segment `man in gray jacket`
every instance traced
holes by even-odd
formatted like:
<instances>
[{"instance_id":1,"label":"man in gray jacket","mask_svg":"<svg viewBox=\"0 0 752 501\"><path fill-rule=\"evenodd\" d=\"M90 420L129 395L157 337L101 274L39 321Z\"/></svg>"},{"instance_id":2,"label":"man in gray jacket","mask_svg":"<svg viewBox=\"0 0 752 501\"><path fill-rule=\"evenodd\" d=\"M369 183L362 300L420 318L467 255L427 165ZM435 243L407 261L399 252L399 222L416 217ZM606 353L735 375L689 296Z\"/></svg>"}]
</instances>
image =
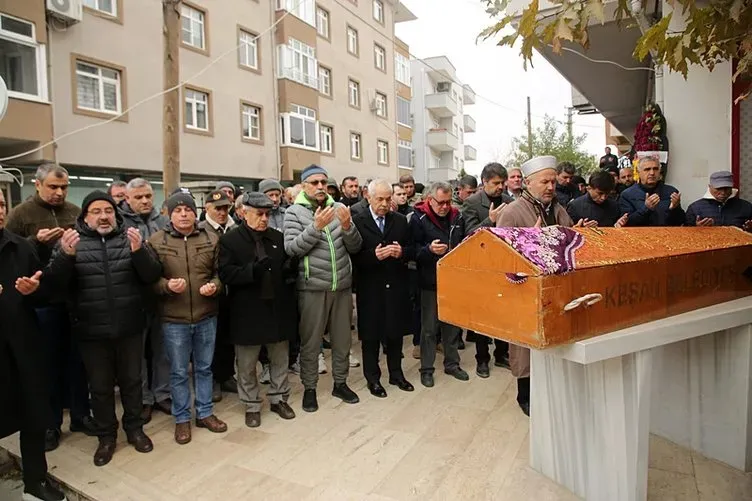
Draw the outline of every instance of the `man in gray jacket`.
<instances>
[{"instance_id":1,"label":"man in gray jacket","mask_svg":"<svg viewBox=\"0 0 752 501\"><path fill-rule=\"evenodd\" d=\"M323 335L328 326L331 339L332 351L334 388L332 394L348 403L358 403L360 398L346 385L349 368L349 354L351 346L352 268L349 254L357 253L361 249L362 239L351 219L350 210L342 204L334 201L327 193L327 171L318 165L310 165L302 171L303 190L285 212L284 229L285 252L300 259L297 285L299 296L301 351L301 379L304 386L303 411L312 412L318 410L316 391L318 379L318 357Z\"/></svg>"},{"instance_id":2,"label":"man in gray jacket","mask_svg":"<svg viewBox=\"0 0 752 501\"><path fill-rule=\"evenodd\" d=\"M144 343L151 348L144 353L151 353L151 363L143 363L141 373L142 381L143 405L142 418L147 424L151 419L152 409L156 409L171 416L171 400L169 383L170 371L170 365L164 350L161 323L156 309L148 305L156 305L156 298L152 301L145 301L147 308L146 330L144 334ZM144 241L148 240L152 235L165 228L168 222L167 218L154 207L154 192L150 183L142 178L134 178L126 185L126 198L118 207L124 221L124 232L130 227L137 228ZM144 294L152 294L148 288ZM151 368L151 378L149 372Z\"/></svg>"},{"instance_id":3,"label":"man in gray jacket","mask_svg":"<svg viewBox=\"0 0 752 501\"><path fill-rule=\"evenodd\" d=\"M270 178L262 180L259 184L259 192L260 192L266 195L272 200L274 207L270 212L269 217L269 227L277 230L281 232L283 231L285 212L285 208L281 206L283 189L279 181Z\"/></svg>"}]
</instances>

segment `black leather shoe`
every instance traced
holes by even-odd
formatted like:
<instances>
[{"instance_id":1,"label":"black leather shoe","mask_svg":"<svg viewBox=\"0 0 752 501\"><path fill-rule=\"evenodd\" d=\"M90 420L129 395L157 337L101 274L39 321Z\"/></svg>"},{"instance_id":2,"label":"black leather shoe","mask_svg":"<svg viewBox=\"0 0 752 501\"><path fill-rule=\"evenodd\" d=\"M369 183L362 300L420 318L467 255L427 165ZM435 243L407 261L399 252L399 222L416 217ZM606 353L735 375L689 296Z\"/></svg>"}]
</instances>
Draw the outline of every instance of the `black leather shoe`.
<instances>
[{"instance_id":1,"label":"black leather shoe","mask_svg":"<svg viewBox=\"0 0 752 501\"><path fill-rule=\"evenodd\" d=\"M137 430L127 433L127 440L129 444L133 445L136 451L142 453L150 453L153 449L153 443L151 439L145 434L143 430Z\"/></svg>"},{"instance_id":2,"label":"black leather shoe","mask_svg":"<svg viewBox=\"0 0 752 501\"><path fill-rule=\"evenodd\" d=\"M153 409L157 410L163 413L168 415L172 415L171 406L172 406L172 402L170 398L168 398L161 401L157 402L153 405Z\"/></svg>"},{"instance_id":3,"label":"black leather shoe","mask_svg":"<svg viewBox=\"0 0 752 501\"><path fill-rule=\"evenodd\" d=\"M371 394L376 397L381 398L387 398L387 393L385 389L381 384L377 382L378 383L368 383L367 387Z\"/></svg>"},{"instance_id":4,"label":"black leather shoe","mask_svg":"<svg viewBox=\"0 0 752 501\"><path fill-rule=\"evenodd\" d=\"M56 487L52 485L49 481L46 480L32 485L25 485L24 491L22 497L23 501L66 501L65 495Z\"/></svg>"},{"instance_id":5,"label":"black leather shoe","mask_svg":"<svg viewBox=\"0 0 752 501\"><path fill-rule=\"evenodd\" d=\"M143 424L145 425L151 422L152 418L153 411L153 407L150 405L143 405L141 415L141 419L143 420Z\"/></svg>"},{"instance_id":6,"label":"black leather shoe","mask_svg":"<svg viewBox=\"0 0 752 501\"><path fill-rule=\"evenodd\" d=\"M528 402L522 402L524 403L519 403L521 409L524 414L529 417L530 415L530 403Z\"/></svg>"},{"instance_id":7,"label":"black leather shoe","mask_svg":"<svg viewBox=\"0 0 752 501\"><path fill-rule=\"evenodd\" d=\"M482 378L488 378L490 375L490 371L489 366L487 362L479 362L477 363L476 372L477 376L481 377Z\"/></svg>"},{"instance_id":8,"label":"black leather shoe","mask_svg":"<svg viewBox=\"0 0 752 501\"><path fill-rule=\"evenodd\" d=\"M495 359L494 366L503 368L510 369L509 357L507 353L506 355L503 356Z\"/></svg>"},{"instance_id":9,"label":"black leather shoe","mask_svg":"<svg viewBox=\"0 0 752 501\"><path fill-rule=\"evenodd\" d=\"M282 401L278 403L270 405L270 410L275 413L279 415L282 419L289 420L294 419L295 415L294 411L287 402Z\"/></svg>"},{"instance_id":10,"label":"black leather shoe","mask_svg":"<svg viewBox=\"0 0 752 501\"><path fill-rule=\"evenodd\" d=\"M94 465L100 467L104 466L110 462L116 449L116 439L113 437L100 437L98 447L94 455Z\"/></svg>"},{"instance_id":11,"label":"black leather shoe","mask_svg":"<svg viewBox=\"0 0 752 501\"><path fill-rule=\"evenodd\" d=\"M343 400L345 403L354 404L359 402L359 398L356 393L349 388L345 382L340 384L335 384L332 393L332 395Z\"/></svg>"},{"instance_id":12,"label":"black leather shoe","mask_svg":"<svg viewBox=\"0 0 752 501\"><path fill-rule=\"evenodd\" d=\"M414 386L409 382L406 379L402 378L403 379L395 380L390 380L389 383L391 385L397 386L400 390L408 392L410 392L414 391Z\"/></svg>"},{"instance_id":13,"label":"black leather shoe","mask_svg":"<svg viewBox=\"0 0 752 501\"><path fill-rule=\"evenodd\" d=\"M220 384L220 388L222 392L231 393L238 393L237 385L237 381L233 378L231 378L226 381Z\"/></svg>"},{"instance_id":14,"label":"black leather shoe","mask_svg":"<svg viewBox=\"0 0 752 501\"><path fill-rule=\"evenodd\" d=\"M85 416L79 420L71 420L70 426L70 430L72 433L79 432L86 434L88 436L96 436L96 426L94 421L91 416Z\"/></svg>"},{"instance_id":15,"label":"black leather shoe","mask_svg":"<svg viewBox=\"0 0 752 501\"><path fill-rule=\"evenodd\" d=\"M259 427L261 423L260 412L246 412L245 417L245 423L247 427L251 428L255 428Z\"/></svg>"},{"instance_id":16,"label":"black leather shoe","mask_svg":"<svg viewBox=\"0 0 752 501\"><path fill-rule=\"evenodd\" d=\"M45 451L48 452L53 451L59 447L59 443L61 435L61 430L57 429L47 429L45 436Z\"/></svg>"},{"instance_id":17,"label":"black leather shoe","mask_svg":"<svg viewBox=\"0 0 752 501\"><path fill-rule=\"evenodd\" d=\"M451 371L445 371L445 375L446 374L450 375L461 381L467 381L469 380L469 376L466 371L458 367L457 368Z\"/></svg>"},{"instance_id":18,"label":"black leather shoe","mask_svg":"<svg viewBox=\"0 0 752 501\"><path fill-rule=\"evenodd\" d=\"M459 340L458 346L458 350L465 350L466 348L466 346L464 341L461 337Z\"/></svg>"},{"instance_id":19,"label":"black leather shoe","mask_svg":"<svg viewBox=\"0 0 752 501\"><path fill-rule=\"evenodd\" d=\"M316 412L319 408L317 400L316 389L305 389L303 398L302 407L304 411L309 412Z\"/></svg>"},{"instance_id":20,"label":"black leather shoe","mask_svg":"<svg viewBox=\"0 0 752 501\"><path fill-rule=\"evenodd\" d=\"M421 384L426 387L430 388L434 386L434 379L433 374L429 373L422 373L421 376Z\"/></svg>"}]
</instances>

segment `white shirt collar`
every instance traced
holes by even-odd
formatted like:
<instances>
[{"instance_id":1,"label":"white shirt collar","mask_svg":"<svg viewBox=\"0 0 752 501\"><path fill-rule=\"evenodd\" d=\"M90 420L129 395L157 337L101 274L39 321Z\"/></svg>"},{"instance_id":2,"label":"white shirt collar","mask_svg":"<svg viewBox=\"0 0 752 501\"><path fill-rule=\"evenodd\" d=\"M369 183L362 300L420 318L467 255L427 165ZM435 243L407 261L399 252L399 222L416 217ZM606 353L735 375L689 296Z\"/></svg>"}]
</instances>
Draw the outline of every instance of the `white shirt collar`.
<instances>
[{"instance_id":1,"label":"white shirt collar","mask_svg":"<svg viewBox=\"0 0 752 501\"><path fill-rule=\"evenodd\" d=\"M385 223L385 216L378 216L373 210L369 204L369 211L374 221L377 225L378 227L378 218L380 217L384 218L383 219Z\"/></svg>"}]
</instances>

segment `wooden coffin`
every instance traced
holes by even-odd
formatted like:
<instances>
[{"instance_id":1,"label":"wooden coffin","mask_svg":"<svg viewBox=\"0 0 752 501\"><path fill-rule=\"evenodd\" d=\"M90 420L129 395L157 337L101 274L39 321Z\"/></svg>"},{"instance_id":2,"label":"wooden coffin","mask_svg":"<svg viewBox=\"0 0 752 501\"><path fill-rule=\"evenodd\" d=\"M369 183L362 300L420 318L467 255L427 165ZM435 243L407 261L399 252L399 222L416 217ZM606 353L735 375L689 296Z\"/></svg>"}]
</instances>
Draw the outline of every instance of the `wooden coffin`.
<instances>
[{"instance_id":1,"label":"wooden coffin","mask_svg":"<svg viewBox=\"0 0 752 501\"><path fill-rule=\"evenodd\" d=\"M752 235L732 227L674 228L585 228L571 229L584 237L580 247L574 251L574 270L564 274L547 274L490 229L479 230L438 262L437 269L439 318L445 322L517 344L539 349L564 344L743 297L752 294ZM509 280L510 274L528 277L520 284Z\"/></svg>"}]
</instances>

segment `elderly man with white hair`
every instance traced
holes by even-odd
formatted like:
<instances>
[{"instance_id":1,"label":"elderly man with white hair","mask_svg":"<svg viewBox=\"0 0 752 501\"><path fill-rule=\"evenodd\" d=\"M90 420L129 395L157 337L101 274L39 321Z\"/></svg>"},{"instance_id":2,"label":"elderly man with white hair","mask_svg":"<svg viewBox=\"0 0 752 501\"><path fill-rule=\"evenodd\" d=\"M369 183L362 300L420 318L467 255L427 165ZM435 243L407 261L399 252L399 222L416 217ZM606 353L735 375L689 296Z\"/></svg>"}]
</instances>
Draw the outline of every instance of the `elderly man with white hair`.
<instances>
[{"instance_id":1,"label":"elderly man with white hair","mask_svg":"<svg viewBox=\"0 0 752 501\"><path fill-rule=\"evenodd\" d=\"M497 227L513 227L526 228L558 225L567 227L578 226L597 226L597 221L581 220L574 224L564 207L556 201L557 161L554 156L540 156L527 161L521 167L526 187L519 198L504 208L497 220ZM530 392L530 352L527 348L509 344L509 356L512 375L517 378L518 391L517 400L524 413L529 416Z\"/></svg>"},{"instance_id":2,"label":"elderly man with white hair","mask_svg":"<svg viewBox=\"0 0 752 501\"><path fill-rule=\"evenodd\" d=\"M685 221L685 213L681 206L681 194L676 188L664 183L661 178L661 168L660 161L657 155L648 155L641 157L638 163L639 182L626 189L622 192L619 200L621 213L628 213L628 219L627 226L650 226L654 227L669 226L681 226Z\"/></svg>"}]
</instances>

